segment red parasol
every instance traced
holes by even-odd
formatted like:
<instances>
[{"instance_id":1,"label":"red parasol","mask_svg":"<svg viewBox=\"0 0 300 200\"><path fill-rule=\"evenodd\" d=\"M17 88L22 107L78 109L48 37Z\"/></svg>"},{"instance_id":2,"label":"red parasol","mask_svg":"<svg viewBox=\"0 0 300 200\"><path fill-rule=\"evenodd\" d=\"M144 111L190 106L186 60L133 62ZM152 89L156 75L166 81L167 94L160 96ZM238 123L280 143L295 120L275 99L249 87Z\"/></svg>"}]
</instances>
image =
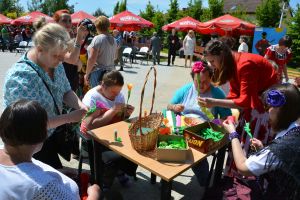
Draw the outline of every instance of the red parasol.
<instances>
[{"instance_id":1,"label":"red parasol","mask_svg":"<svg viewBox=\"0 0 300 200\"><path fill-rule=\"evenodd\" d=\"M13 20L1 14L0 15L0 24L10 24L11 22Z\"/></svg>"},{"instance_id":2,"label":"red parasol","mask_svg":"<svg viewBox=\"0 0 300 200\"><path fill-rule=\"evenodd\" d=\"M93 21L97 18L83 11L79 11L77 12L76 12L71 15L72 23L74 25L76 25L84 19L87 18Z\"/></svg>"},{"instance_id":3,"label":"red parasol","mask_svg":"<svg viewBox=\"0 0 300 200\"><path fill-rule=\"evenodd\" d=\"M32 12L24 16L23 16L11 21L11 24L14 25L33 25L31 24L39 19L39 18L44 17L45 17L47 22L54 22L54 20L50 17L49 16L38 11L33 11L35 12Z\"/></svg>"},{"instance_id":4,"label":"red parasol","mask_svg":"<svg viewBox=\"0 0 300 200\"><path fill-rule=\"evenodd\" d=\"M169 31L175 28L176 30L181 31L188 32L186 31L192 30L196 30L198 25L199 25L202 23L197 20L191 17L188 16L173 22L162 27L162 30L167 31Z\"/></svg>"},{"instance_id":5,"label":"red parasol","mask_svg":"<svg viewBox=\"0 0 300 200\"><path fill-rule=\"evenodd\" d=\"M112 29L117 29L120 31L137 31L143 28L153 27L153 23L144 19L143 18L128 11L124 11L120 13L114 16L113 16L109 19L110 21L111 26L109 27Z\"/></svg>"},{"instance_id":6,"label":"red parasol","mask_svg":"<svg viewBox=\"0 0 300 200\"><path fill-rule=\"evenodd\" d=\"M255 25L232 16L228 14L227 14L225 15L224 15L209 21L201 23L198 27L197 31L203 34L208 34L217 33L220 35L253 35L254 33Z\"/></svg>"}]
</instances>

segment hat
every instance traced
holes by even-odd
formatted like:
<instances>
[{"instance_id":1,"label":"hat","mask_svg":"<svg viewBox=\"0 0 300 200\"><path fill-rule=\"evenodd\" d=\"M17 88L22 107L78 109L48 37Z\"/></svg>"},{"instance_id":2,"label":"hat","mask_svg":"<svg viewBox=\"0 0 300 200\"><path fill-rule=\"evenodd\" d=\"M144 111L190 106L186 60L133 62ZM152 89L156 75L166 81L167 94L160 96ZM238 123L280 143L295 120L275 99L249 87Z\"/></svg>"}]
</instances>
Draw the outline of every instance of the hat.
<instances>
[{"instance_id":1,"label":"hat","mask_svg":"<svg viewBox=\"0 0 300 200\"><path fill-rule=\"evenodd\" d=\"M194 62L192 69L192 72L195 73L199 73L205 70L205 66L203 62L201 61L196 61L198 62Z\"/></svg>"}]
</instances>

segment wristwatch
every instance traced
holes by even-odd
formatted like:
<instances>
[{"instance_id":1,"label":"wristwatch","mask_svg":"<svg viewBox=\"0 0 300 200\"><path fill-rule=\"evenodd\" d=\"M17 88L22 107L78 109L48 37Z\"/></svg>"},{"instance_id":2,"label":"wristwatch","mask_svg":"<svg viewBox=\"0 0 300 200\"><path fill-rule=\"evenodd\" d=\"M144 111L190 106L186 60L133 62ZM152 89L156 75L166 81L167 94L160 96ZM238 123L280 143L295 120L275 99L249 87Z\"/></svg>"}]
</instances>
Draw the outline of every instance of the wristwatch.
<instances>
[{"instance_id":1,"label":"wristwatch","mask_svg":"<svg viewBox=\"0 0 300 200\"><path fill-rule=\"evenodd\" d=\"M235 138L239 139L240 136L239 135L237 132L233 132L229 134L229 140L231 141Z\"/></svg>"}]
</instances>

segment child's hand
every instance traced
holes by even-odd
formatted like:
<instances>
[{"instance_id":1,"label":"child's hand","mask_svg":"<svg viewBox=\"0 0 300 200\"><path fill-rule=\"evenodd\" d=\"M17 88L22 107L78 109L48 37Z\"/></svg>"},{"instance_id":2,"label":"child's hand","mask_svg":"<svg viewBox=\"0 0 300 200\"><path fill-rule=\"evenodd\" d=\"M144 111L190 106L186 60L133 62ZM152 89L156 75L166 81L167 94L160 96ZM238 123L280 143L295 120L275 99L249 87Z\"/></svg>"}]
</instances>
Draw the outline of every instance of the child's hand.
<instances>
[{"instance_id":1,"label":"child's hand","mask_svg":"<svg viewBox=\"0 0 300 200\"><path fill-rule=\"evenodd\" d=\"M252 146L256 149L262 149L264 147L261 141L255 138L251 138L253 139L250 139L251 145Z\"/></svg>"},{"instance_id":2,"label":"child's hand","mask_svg":"<svg viewBox=\"0 0 300 200\"><path fill-rule=\"evenodd\" d=\"M115 114L120 113L122 113L123 112L124 104L118 103L114 105L111 109Z\"/></svg>"},{"instance_id":3,"label":"child's hand","mask_svg":"<svg viewBox=\"0 0 300 200\"><path fill-rule=\"evenodd\" d=\"M225 128L228 133L236 132L235 126L234 125L232 121L227 119L223 122L223 127Z\"/></svg>"},{"instance_id":4,"label":"child's hand","mask_svg":"<svg viewBox=\"0 0 300 200\"><path fill-rule=\"evenodd\" d=\"M128 117L133 113L134 109L134 107L130 105L127 105L126 108L126 115L124 116Z\"/></svg>"}]
</instances>

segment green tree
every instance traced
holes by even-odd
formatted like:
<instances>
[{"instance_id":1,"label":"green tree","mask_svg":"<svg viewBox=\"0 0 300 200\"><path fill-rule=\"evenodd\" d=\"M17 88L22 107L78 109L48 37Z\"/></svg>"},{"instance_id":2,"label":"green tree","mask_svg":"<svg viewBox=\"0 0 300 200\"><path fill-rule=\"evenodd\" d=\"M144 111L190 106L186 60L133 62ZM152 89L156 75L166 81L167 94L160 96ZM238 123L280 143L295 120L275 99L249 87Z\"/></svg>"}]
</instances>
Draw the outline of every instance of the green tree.
<instances>
[{"instance_id":1,"label":"green tree","mask_svg":"<svg viewBox=\"0 0 300 200\"><path fill-rule=\"evenodd\" d=\"M115 15L119 13L119 1L118 1L115 6L113 10L113 15Z\"/></svg>"},{"instance_id":2,"label":"green tree","mask_svg":"<svg viewBox=\"0 0 300 200\"><path fill-rule=\"evenodd\" d=\"M167 20L169 24L170 23L178 19L178 16L177 15L179 11L179 5L177 0L170 0L170 8L167 12L168 16Z\"/></svg>"},{"instance_id":3,"label":"green tree","mask_svg":"<svg viewBox=\"0 0 300 200\"><path fill-rule=\"evenodd\" d=\"M148 3L147 3L145 11L140 11L140 14L139 15L143 18L149 21L153 22L154 14L155 16L155 11L154 7L149 0ZM154 31L154 29L143 29L140 31L141 35L148 37L150 37Z\"/></svg>"},{"instance_id":4,"label":"green tree","mask_svg":"<svg viewBox=\"0 0 300 200\"><path fill-rule=\"evenodd\" d=\"M69 10L72 14L74 11L74 5L69 5L68 0L45 0L42 4L41 8L42 12L50 16L51 16L58 10L65 9Z\"/></svg>"},{"instance_id":5,"label":"green tree","mask_svg":"<svg viewBox=\"0 0 300 200\"><path fill-rule=\"evenodd\" d=\"M16 12L18 17L19 16L20 16L24 9L22 7L19 2L19 0L1 0L0 3L0 13L4 14L5 15L9 13L13 13Z\"/></svg>"},{"instance_id":6,"label":"green tree","mask_svg":"<svg viewBox=\"0 0 300 200\"><path fill-rule=\"evenodd\" d=\"M152 5L150 1L148 1L148 5L147 3L146 8L144 12L142 11L140 11L140 16L145 19L151 21L155 14L155 10L153 5Z\"/></svg>"},{"instance_id":7,"label":"green tree","mask_svg":"<svg viewBox=\"0 0 300 200\"><path fill-rule=\"evenodd\" d=\"M123 0L120 5L119 8L119 13L127 10L127 0Z\"/></svg>"},{"instance_id":8,"label":"green tree","mask_svg":"<svg viewBox=\"0 0 300 200\"><path fill-rule=\"evenodd\" d=\"M276 27L280 24L279 23L281 12L281 7L280 5L281 1L279 0L263 0L261 4L256 9L256 19L258 23L259 26L266 27Z\"/></svg>"},{"instance_id":9,"label":"green tree","mask_svg":"<svg viewBox=\"0 0 300 200\"><path fill-rule=\"evenodd\" d=\"M101 15L108 17L108 15L100 8L98 8L93 14L93 16L98 17L99 16L103 16Z\"/></svg>"},{"instance_id":10,"label":"green tree","mask_svg":"<svg viewBox=\"0 0 300 200\"><path fill-rule=\"evenodd\" d=\"M154 30L159 34L157 35L163 36L164 33L161 28L162 28L162 25L163 27L166 21L165 18L165 14L164 16L163 12L159 11L156 11L152 19L152 21L155 26L154 25Z\"/></svg>"},{"instance_id":11,"label":"green tree","mask_svg":"<svg viewBox=\"0 0 300 200\"><path fill-rule=\"evenodd\" d=\"M27 4L28 9L30 12L40 10L42 9L43 1L39 0L30 0L32 1L28 1Z\"/></svg>"},{"instance_id":12,"label":"green tree","mask_svg":"<svg viewBox=\"0 0 300 200\"><path fill-rule=\"evenodd\" d=\"M202 13L203 15L202 0L190 0L188 4L187 12L188 16L189 16L197 20L200 20Z\"/></svg>"},{"instance_id":13,"label":"green tree","mask_svg":"<svg viewBox=\"0 0 300 200\"><path fill-rule=\"evenodd\" d=\"M222 0L208 0L209 8L211 12L211 15L212 19L216 18L223 15L224 1Z\"/></svg>"},{"instance_id":14,"label":"green tree","mask_svg":"<svg viewBox=\"0 0 300 200\"><path fill-rule=\"evenodd\" d=\"M224 13L223 14L224 1L222 0L208 0L208 3L209 7L207 8L203 8L203 12L201 16L201 21L205 21L204 22L218 17L223 15Z\"/></svg>"},{"instance_id":15,"label":"green tree","mask_svg":"<svg viewBox=\"0 0 300 200\"><path fill-rule=\"evenodd\" d=\"M300 4L298 4L297 3L296 8L293 12L293 16L288 25L288 35L290 35L292 39L293 43L292 45L293 59L296 63L300 64L300 27Z\"/></svg>"}]
</instances>

